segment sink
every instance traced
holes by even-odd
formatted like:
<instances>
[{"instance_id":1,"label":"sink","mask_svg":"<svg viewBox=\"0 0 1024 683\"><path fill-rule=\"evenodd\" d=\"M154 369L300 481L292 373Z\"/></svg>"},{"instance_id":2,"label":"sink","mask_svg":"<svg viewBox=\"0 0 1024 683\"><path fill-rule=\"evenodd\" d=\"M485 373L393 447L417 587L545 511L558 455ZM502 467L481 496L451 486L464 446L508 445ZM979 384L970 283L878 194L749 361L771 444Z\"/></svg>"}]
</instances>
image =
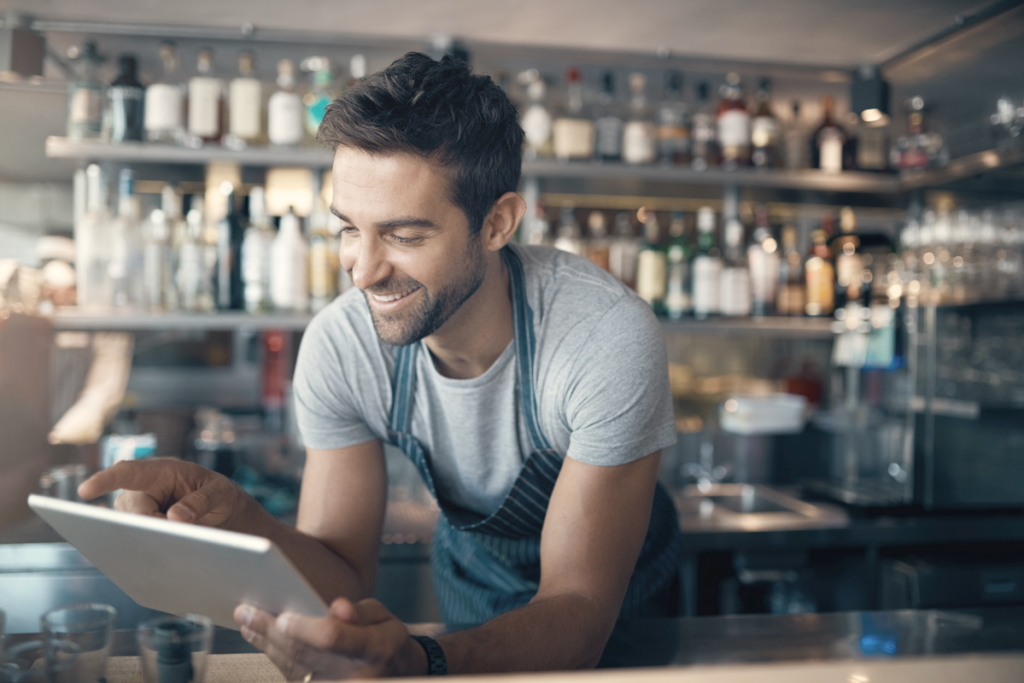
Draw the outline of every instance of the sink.
<instances>
[{"instance_id":1,"label":"sink","mask_svg":"<svg viewBox=\"0 0 1024 683\"><path fill-rule=\"evenodd\" d=\"M764 485L746 484L700 484L688 486L675 496L681 527L684 532L716 531L752 531L791 530L842 527L848 523L848 517L842 509L832 505L806 502L786 493Z\"/></svg>"}]
</instances>

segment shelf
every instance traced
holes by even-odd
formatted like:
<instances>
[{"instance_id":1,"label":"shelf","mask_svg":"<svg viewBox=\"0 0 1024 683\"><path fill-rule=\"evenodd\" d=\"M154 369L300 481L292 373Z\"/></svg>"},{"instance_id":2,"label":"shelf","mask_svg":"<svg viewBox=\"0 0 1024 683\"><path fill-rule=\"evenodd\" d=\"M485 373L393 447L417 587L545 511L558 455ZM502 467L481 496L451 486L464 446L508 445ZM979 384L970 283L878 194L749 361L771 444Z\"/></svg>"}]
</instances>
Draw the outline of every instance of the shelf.
<instances>
[{"instance_id":1,"label":"shelf","mask_svg":"<svg viewBox=\"0 0 1024 683\"><path fill-rule=\"evenodd\" d=\"M74 308L60 308L53 319L54 330L93 331L107 330L116 331L212 330L267 329L303 330L312 318L311 314L297 313L249 314L244 312L198 313L168 313L162 314L79 310Z\"/></svg>"},{"instance_id":2,"label":"shelf","mask_svg":"<svg viewBox=\"0 0 1024 683\"><path fill-rule=\"evenodd\" d=\"M286 148L256 147L235 151L216 145L195 149L163 144L134 142L113 144L97 140L71 140L65 137L51 136L46 138L45 151L47 158L74 160L85 162L105 160L117 162L202 165L211 162L232 162L244 166L289 166L327 168L332 165L333 155L329 150L321 148Z\"/></svg>"},{"instance_id":3,"label":"shelf","mask_svg":"<svg viewBox=\"0 0 1024 683\"><path fill-rule=\"evenodd\" d=\"M702 320L687 318L677 320L661 319L664 332L672 334L700 334L730 336L744 335L748 336L775 337L798 339L831 339L835 336L831 324L835 321L831 318L775 317L723 318L719 317Z\"/></svg>"},{"instance_id":4,"label":"shelf","mask_svg":"<svg viewBox=\"0 0 1024 683\"><path fill-rule=\"evenodd\" d=\"M901 175L901 183L904 190L912 190L921 188L941 186L976 175L1021 164L1024 164L1024 147L999 150L989 150L955 159L943 168L917 171L904 171Z\"/></svg>"}]
</instances>

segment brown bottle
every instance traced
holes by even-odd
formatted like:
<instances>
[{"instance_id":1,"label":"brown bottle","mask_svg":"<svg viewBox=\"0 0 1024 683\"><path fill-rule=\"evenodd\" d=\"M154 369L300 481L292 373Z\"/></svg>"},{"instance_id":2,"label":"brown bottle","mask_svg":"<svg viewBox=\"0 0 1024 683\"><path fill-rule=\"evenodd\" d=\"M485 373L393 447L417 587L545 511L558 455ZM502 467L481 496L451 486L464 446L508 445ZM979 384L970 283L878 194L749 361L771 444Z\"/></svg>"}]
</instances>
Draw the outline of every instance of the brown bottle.
<instances>
[{"instance_id":1,"label":"brown bottle","mask_svg":"<svg viewBox=\"0 0 1024 683\"><path fill-rule=\"evenodd\" d=\"M832 225L832 216L826 216L822 222L822 228L812 233L812 245L809 257L805 264L806 298L805 311L808 316L816 317L829 316L834 312L835 296L834 289L835 281L834 268L831 251L827 244Z\"/></svg>"}]
</instances>

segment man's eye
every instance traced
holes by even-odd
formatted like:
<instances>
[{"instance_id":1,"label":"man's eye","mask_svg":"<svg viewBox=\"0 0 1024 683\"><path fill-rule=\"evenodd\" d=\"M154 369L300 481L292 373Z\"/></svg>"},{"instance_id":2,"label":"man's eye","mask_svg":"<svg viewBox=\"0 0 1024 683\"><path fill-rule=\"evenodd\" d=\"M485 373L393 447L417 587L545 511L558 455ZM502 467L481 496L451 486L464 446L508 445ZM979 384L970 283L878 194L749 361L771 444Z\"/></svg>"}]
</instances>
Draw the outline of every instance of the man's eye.
<instances>
[{"instance_id":1,"label":"man's eye","mask_svg":"<svg viewBox=\"0 0 1024 683\"><path fill-rule=\"evenodd\" d=\"M391 238L392 240L399 244L405 245L409 245L414 244L420 241L420 237L403 237L392 233Z\"/></svg>"},{"instance_id":2,"label":"man's eye","mask_svg":"<svg viewBox=\"0 0 1024 683\"><path fill-rule=\"evenodd\" d=\"M353 235L358 232L356 228L352 226L342 226L340 230L341 233L347 235Z\"/></svg>"}]
</instances>

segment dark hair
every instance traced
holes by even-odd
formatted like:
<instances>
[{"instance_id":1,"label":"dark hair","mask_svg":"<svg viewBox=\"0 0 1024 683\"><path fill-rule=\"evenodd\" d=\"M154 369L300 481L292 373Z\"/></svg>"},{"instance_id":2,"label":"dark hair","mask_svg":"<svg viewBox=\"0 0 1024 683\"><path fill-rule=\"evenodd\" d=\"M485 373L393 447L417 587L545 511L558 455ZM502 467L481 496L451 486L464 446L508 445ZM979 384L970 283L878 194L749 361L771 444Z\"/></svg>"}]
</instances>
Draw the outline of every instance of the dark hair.
<instances>
[{"instance_id":1,"label":"dark hair","mask_svg":"<svg viewBox=\"0 0 1024 683\"><path fill-rule=\"evenodd\" d=\"M421 53L411 52L354 86L328 106L317 135L318 141L335 149L339 146L358 148L372 154L402 152L414 154L430 160L445 169L449 178L449 199L466 213L471 235L477 234L494 202L506 192L516 191L521 171L521 148L524 134L519 124L516 110L501 88L487 76L474 75L466 64L447 55L438 62Z\"/></svg>"}]
</instances>

